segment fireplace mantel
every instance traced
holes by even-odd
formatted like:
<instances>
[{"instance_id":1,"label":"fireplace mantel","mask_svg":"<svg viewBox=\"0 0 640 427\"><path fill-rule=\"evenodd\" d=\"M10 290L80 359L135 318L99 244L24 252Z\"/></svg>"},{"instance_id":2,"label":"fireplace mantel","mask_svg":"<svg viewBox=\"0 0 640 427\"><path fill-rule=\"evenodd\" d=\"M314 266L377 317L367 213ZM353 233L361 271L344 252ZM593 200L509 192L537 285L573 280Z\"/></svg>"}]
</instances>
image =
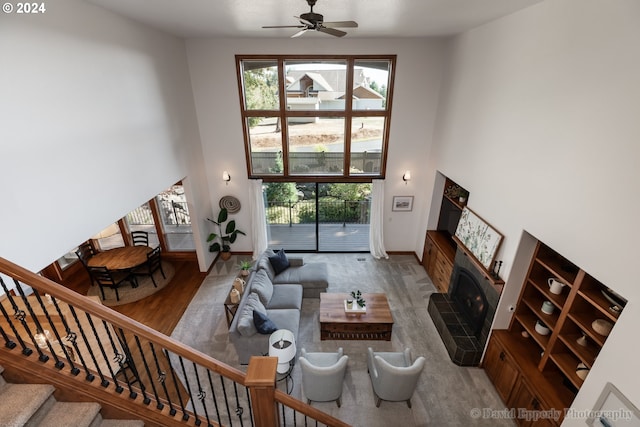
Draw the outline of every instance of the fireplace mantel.
<instances>
[{"instance_id":1,"label":"fireplace mantel","mask_svg":"<svg viewBox=\"0 0 640 427\"><path fill-rule=\"evenodd\" d=\"M475 257L455 235L452 237L456 244L457 244L458 250L463 251L471 262L484 277L484 278L488 280L500 295L501 294L505 283L500 277L494 277L492 273L487 270Z\"/></svg>"}]
</instances>

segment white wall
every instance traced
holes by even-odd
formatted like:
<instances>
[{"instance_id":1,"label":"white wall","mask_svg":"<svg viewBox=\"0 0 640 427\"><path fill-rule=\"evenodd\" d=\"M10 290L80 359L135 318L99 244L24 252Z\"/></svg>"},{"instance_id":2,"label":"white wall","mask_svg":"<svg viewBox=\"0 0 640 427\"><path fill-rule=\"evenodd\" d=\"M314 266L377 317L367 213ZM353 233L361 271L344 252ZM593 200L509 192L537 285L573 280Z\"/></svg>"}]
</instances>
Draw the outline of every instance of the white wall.
<instances>
[{"instance_id":1,"label":"white wall","mask_svg":"<svg viewBox=\"0 0 640 427\"><path fill-rule=\"evenodd\" d=\"M640 229L635 226L640 212L640 203L634 192L640 180L638 161L640 157L640 42L640 3L635 0L564 0L547 1L459 36L452 41L448 77L439 114L434 154L435 166L470 191L470 207L504 234L505 240L498 258L505 261L505 275L511 271L523 229L542 241L630 300L574 403L575 409L591 409L606 381L611 381L636 404L640 407L640 384L636 381L633 345L640 322L639 291L635 277ZM508 323L505 307L516 300L522 281L518 273L507 279L507 289L496 322L497 327L505 327ZM583 425L584 421L567 419L565 425Z\"/></svg>"},{"instance_id":2,"label":"white wall","mask_svg":"<svg viewBox=\"0 0 640 427\"><path fill-rule=\"evenodd\" d=\"M202 174L202 158L183 41L149 29L83 1L57 0L47 4L47 12L41 15L0 14L0 175L3 186L0 216L0 256L36 271L50 263L66 252L185 176ZM210 211L208 199L202 201L204 180L190 180L188 191L197 198L190 207L194 216L204 209Z\"/></svg>"},{"instance_id":3,"label":"white wall","mask_svg":"<svg viewBox=\"0 0 640 427\"><path fill-rule=\"evenodd\" d=\"M435 176L426 171L423 164L430 152L440 84L443 53L443 41L431 39L335 39L322 36L291 40L257 39L192 39L187 41L187 50L208 178L213 210L218 211L217 203L220 197L228 194L238 197L243 207L235 217L239 227L245 231L250 230L250 219L248 206L249 194L235 64L235 54L394 54L398 55L391 126L389 158L387 163L385 229L387 251L413 251L422 245L424 238L418 231L424 229L423 220L426 215ZM391 212L392 195L415 195L414 210L410 212ZM250 238L241 236L233 246L233 251L252 251ZM227 187L221 180L222 170L228 170L233 179ZM412 170L412 181L405 186L402 176L406 169Z\"/></svg>"}]
</instances>

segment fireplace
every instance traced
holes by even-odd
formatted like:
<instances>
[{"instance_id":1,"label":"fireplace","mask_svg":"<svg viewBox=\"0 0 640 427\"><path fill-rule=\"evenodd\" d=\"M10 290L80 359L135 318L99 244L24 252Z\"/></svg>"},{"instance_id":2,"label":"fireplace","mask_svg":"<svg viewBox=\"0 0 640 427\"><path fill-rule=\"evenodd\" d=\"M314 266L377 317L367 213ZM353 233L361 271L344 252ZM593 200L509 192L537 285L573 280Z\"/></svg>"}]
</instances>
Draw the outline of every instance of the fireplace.
<instances>
[{"instance_id":1,"label":"fireplace","mask_svg":"<svg viewBox=\"0 0 640 427\"><path fill-rule=\"evenodd\" d=\"M458 250L455 257L453 272L451 276L448 293L432 293L428 305L428 311L441 338L453 362L462 366L478 366L489 334L499 298L499 294L493 286L468 258L464 251Z\"/></svg>"},{"instance_id":2,"label":"fireplace","mask_svg":"<svg viewBox=\"0 0 640 427\"><path fill-rule=\"evenodd\" d=\"M464 317L471 329L474 335L478 336L482 328L485 318L488 304L484 293L478 282L474 277L473 274L464 268L459 267L458 275L454 273L455 281L450 284L449 293L451 299L456 305L459 311Z\"/></svg>"}]
</instances>

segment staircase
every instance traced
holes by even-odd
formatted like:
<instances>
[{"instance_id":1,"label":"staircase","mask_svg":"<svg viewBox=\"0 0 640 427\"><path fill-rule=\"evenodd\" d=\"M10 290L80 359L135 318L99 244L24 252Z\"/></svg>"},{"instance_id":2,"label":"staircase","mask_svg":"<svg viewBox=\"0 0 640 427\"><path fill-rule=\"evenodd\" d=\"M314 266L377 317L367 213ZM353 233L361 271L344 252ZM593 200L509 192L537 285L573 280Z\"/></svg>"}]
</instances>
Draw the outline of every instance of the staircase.
<instances>
[{"instance_id":1,"label":"staircase","mask_svg":"<svg viewBox=\"0 0 640 427\"><path fill-rule=\"evenodd\" d=\"M7 383L2 375L0 375L0 425L4 427L15 427L28 426L51 427L67 426L82 427L144 427L144 422L137 420L104 420L100 413L101 407L98 403L90 402L58 402L53 395L55 389L52 385L44 384L15 384ZM0 366L0 374L5 370Z\"/></svg>"}]
</instances>

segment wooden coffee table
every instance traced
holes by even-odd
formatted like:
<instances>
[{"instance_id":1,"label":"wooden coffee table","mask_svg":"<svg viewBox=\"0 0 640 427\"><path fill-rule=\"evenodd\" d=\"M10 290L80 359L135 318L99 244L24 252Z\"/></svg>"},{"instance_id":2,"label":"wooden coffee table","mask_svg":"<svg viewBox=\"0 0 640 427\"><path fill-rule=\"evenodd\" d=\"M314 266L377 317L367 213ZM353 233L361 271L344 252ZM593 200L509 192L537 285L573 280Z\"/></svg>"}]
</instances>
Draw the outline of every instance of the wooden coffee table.
<instances>
[{"instance_id":1,"label":"wooden coffee table","mask_svg":"<svg viewBox=\"0 0 640 427\"><path fill-rule=\"evenodd\" d=\"M393 319L386 296L381 293L366 293L362 295L366 303L366 313L345 313L344 301L350 295L342 293L320 293L320 324L321 340L333 339L352 340L382 340L391 341Z\"/></svg>"}]
</instances>

